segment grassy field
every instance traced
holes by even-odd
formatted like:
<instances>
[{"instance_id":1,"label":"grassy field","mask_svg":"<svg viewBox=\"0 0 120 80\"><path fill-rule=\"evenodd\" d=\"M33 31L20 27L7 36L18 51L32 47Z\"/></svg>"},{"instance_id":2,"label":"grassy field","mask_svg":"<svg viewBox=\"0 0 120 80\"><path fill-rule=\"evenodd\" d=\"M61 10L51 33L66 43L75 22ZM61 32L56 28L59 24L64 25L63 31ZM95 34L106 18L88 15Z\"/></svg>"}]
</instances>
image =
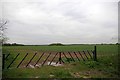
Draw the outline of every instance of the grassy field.
<instances>
[{"instance_id":1,"label":"grassy field","mask_svg":"<svg viewBox=\"0 0 120 80\"><path fill-rule=\"evenodd\" d=\"M114 78L118 77L119 72L118 71L118 45L96 45L97 47L97 55L98 61L94 61L92 60L76 62L66 63L62 66L56 66L58 67L52 66L46 66L48 65L38 68L33 68L35 69L28 68L24 68L4 69L3 72L3 77L6 78ZM18 53L24 54L16 60L12 65L14 68L14 65L18 64L18 63L25 54L25 53L29 53L30 54L28 58L25 60L28 61L33 55L33 53L38 52L36 53L49 52L54 52L65 51L63 52L71 51L69 52L75 51L90 50L94 50L94 45L70 45L66 46L3 46L3 53L7 54L10 53L14 55L16 55ZM7 65L12 60L14 56L12 56L9 61L5 64ZM37 57L35 57L33 61L37 59Z\"/></svg>"}]
</instances>

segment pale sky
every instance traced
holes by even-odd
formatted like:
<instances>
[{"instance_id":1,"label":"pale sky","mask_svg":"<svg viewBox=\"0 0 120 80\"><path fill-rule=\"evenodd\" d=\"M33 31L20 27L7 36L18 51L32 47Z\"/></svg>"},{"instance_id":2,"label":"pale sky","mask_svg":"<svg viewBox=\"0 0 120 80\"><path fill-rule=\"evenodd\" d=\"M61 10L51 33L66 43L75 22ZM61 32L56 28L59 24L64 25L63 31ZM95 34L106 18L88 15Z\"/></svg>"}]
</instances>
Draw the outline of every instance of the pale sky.
<instances>
[{"instance_id":1,"label":"pale sky","mask_svg":"<svg viewBox=\"0 0 120 80\"><path fill-rule=\"evenodd\" d=\"M2 3L2 7L0 11L3 14L0 16L3 20L7 20L8 22L9 23L5 26L8 28L5 32L5 35L9 38L8 42L12 43L17 42L15 43L30 44L47 44L59 42L59 43L70 44L78 44L97 43L116 43L118 40L118 0L3 0Z\"/></svg>"}]
</instances>

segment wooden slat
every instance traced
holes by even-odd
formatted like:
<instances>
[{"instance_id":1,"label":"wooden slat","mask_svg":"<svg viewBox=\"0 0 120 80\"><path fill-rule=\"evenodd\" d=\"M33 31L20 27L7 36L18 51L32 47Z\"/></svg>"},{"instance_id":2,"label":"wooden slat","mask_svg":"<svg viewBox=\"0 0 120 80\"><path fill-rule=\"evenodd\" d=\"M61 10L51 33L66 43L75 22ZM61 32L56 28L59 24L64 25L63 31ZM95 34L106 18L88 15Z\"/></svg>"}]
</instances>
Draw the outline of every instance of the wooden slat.
<instances>
[{"instance_id":1,"label":"wooden slat","mask_svg":"<svg viewBox=\"0 0 120 80\"><path fill-rule=\"evenodd\" d=\"M58 54L57 52L49 64L50 66L52 62L57 55Z\"/></svg>"},{"instance_id":2,"label":"wooden slat","mask_svg":"<svg viewBox=\"0 0 120 80\"><path fill-rule=\"evenodd\" d=\"M89 58L87 56L84 50L83 52L87 59Z\"/></svg>"},{"instance_id":3,"label":"wooden slat","mask_svg":"<svg viewBox=\"0 0 120 80\"><path fill-rule=\"evenodd\" d=\"M69 53L71 52L68 52L74 62L75 62L75 61L71 54Z\"/></svg>"},{"instance_id":4,"label":"wooden slat","mask_svg":"<svg viewBox=\"0 0 120 80\"><path fill-rule=\"evenodd\" d=\"M75 55L79 61L80 61L80 60L75 52L74 53Z\"/></svg>"},{"instance_id":5,"label":"wooden slat","mask_svg":"<svg viewBox=\"0 0 120 80\"><path fill-rule=\"evenodd\" d=\"M92 60L92 57L89 51L87 50L88 53Z\"/></svg>"},{"instance_id":6,"label":"wooden slat","mask_svg":"<svg viewBox=\"0 0 120 80\"><path fill-rule=\"evenodd\" d=\"M65 56L69 63L70 63L70 62L64 52L63 53L64 57Z\"/></svg>"},{"instance_id":7,"label":"wooden slat","mask_svg":"<svg viewBox=\"0 0 120 80\"><path fill-rule=\"evenodd\" d=\"M27 67L33 59L37 53L35 53L26 66Z\"/></svg>"},{"instance_id":8,"label":"wooden slat","mask_svg":"<svg viewBox=\"0 0 120 80\"><path fill-rule=\"evenodd\" d=\"M43 63L42 66L43 66L51 54L50 52L46 59Z\"/></svg>"},{"instance_id":9,"label":"wooden slat","mask_svg":"<svg viewBox=\"0 0 120 80\"><path fill-rule=\"evenodd\" d=\"M35 66L36 66L45 53L42 53L42 54L34 65Z\"/></svg>"},{"instance_id":10,"label":"wooden slat","mask_svg":"<svg viewBox=\"0 0 120 80\"><path fill-rule=\"evenodd\" d=\"M5 58L5 60L10 56L10 52Z\"/></svg>"},{"instance_id":11,"label":"wooden slat","mask_svg":"<svg viewBox=\"0 0 120 80\"><path fill-rule=\"evenodd\" d=\"M29 54L27 53L22 60L17 66L17 68L20 66L27 56Z\"/></svg>"},{"instance_id":12,"label":"wooden slat","mask_svg":"<svg viewBox=\"0 0 120 80\"><path fill-rule=\"evenodd\" d=\"M79 50L78 52L83 60L84 62L85 60L81 54Z\"/></svg>"},{"instance_id":13,"label":"wooden slat","mask_svg":"<svg viewBox=\"0 0 120 80\"><path fill-rule=\"evenodd\" d=\"M8 69L17 58L18 57L20 53L17 54L17 55L9 65L7 68Z\"/></svg>"}]
</instances>

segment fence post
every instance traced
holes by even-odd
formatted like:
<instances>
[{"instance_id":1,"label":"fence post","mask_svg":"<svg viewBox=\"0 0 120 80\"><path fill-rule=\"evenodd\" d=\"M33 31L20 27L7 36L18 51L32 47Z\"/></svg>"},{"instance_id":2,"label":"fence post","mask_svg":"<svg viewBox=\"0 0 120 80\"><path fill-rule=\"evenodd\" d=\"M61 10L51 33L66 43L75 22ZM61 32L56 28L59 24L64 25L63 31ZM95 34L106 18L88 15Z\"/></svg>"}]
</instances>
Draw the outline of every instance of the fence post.
<instances>
[{"instance_id":1,"label":"fence post","mask_svg":"<svg viewBox=\"0 0 120 80\"><path fill-rule=\"evenodd\" d=\"M93 54L94 52L93 57L94 61L97 61L97 57L96 46L94 46L94 50Z\"/></svg>"},{"instance_id":2,"label":"fence post","mask_svg":"<svg viewBox=\"0 0 120 80\"><path fill-rule=\"evenodd\" d=\"M5 54L2 54L2 69L6 68L5 67Z\"/></svg>"},{"instance_id":3,"label":"fence post","mask_svg":"<svg viewBox=\"0 0 120 80\"><path fill-rule=\"evenodd\" d=\"M59 52L59 61L61 65L61 52Z\"/></svg>"}]
</instances>

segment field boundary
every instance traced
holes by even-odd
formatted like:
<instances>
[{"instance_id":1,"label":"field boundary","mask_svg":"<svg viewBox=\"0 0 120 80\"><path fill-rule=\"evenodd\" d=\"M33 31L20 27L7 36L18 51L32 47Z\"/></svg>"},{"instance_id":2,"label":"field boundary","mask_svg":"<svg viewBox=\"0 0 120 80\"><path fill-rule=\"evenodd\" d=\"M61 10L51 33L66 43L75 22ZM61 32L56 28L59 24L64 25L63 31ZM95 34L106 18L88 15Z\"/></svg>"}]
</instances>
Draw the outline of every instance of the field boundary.
<instances>
[{"instance_id":1,"label":"field boundary","mask_svg":"<svg viewBox=\"0 0 120 80\"><path fill-rule=\"evenodd\" d=\"M76 61L81 61L81 60L85 61L91 59L95 61L97 61L97 55L96 46L94 46L94 50L88 50L82 51L72 52L72 53L68 51L69 52L56 52L54 55L52 52L48 53L43 52L40 56L39 54L39 57L36 61L32 66L33 67L35 67L39 65L37 64L41 62L39 61L42 60L42 61L41 64L38 66L44 66L48 61L48 64L46 65L53 65L53 61L54 63L54 65L61 64L63 64L67 62L70 63L71 61L75 62ZM5 64L6 62L12 54L8 53L10 54L2 54L2 69L9 69L11 66L20 55L20 53L17 54L7 66ZM30 64L35 57L36 57L38 53L34 53L30 60L28 61L24 67L26 68L32 65L30 65ZM20 68L21 64L25 61L26 57L30 54L28 53L25 54L25 55L18 64L15 68ZM42 59L43 57L44 55L45 57L43 61ZM56 57L56 61L55 59Z\"/></svg>"}]
</instances>

